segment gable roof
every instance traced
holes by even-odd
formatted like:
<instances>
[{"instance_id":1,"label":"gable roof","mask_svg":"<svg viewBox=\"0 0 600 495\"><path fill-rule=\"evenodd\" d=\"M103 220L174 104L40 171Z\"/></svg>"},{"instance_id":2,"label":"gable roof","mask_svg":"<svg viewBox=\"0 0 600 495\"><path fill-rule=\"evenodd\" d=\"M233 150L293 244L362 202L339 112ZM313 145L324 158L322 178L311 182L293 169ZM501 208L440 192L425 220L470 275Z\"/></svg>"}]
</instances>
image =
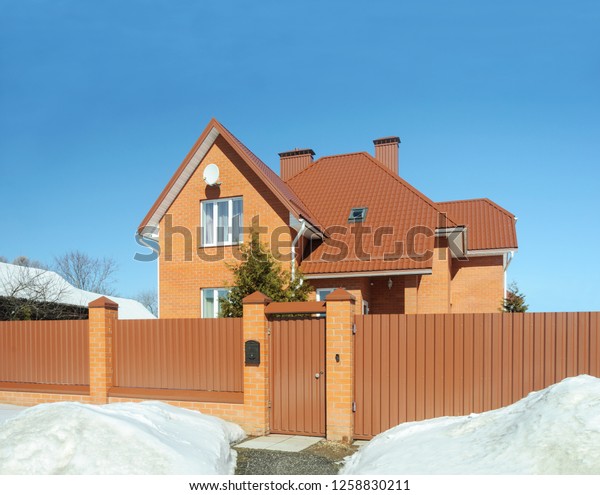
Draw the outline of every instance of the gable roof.
<instances>
[{"instance_id":1,"label":"gable roof","mask_svg":"<svg viewBox=\"0 0 600 495\"><path fill-rule=\"evenodd\" d=\"M450 217L461 224L467 226L468 232L468 250L516 249L518 248L515 225L516 220L514 215L487 198L464 200L437 203L440 209L447 212Z\"/></svg>"},{"instance_id":2,"label":"gable roof","mask_svg":"<svg viewBox=\"0 0 600 495\"><path fill-rule=\"evenodd\" d=\"M454 227L467 227L467 253L475 251L516 249L517 245L514 216L490 200L482 199L436 203L423 194L366 152L362 152L322 157L289 179L284 181L220 123L213 118L185 158L138 228L138 233L147 226L156 226L197 168L217 138L221 136L296 219L303 219L332 239L317 246L301 263L303 271L306 275L366 273L382 273L401 271L426 273L432 269L432 260L412 255L434 250L435 233L443 234ZM367 207L366 219L359 223L348 223L351 208ZM359 234L362 240L361 251L355 244ZM340 245L347 247L347 253L340 250ZM346 228L341 233L338 227Z\"/></svg>"},{"instance_id":3,"label":"gable roof","mask_svg":"<svg viewBox=\"0 0 600 495\"><path fill-rule=\"evenodd\" d=\"M204 157L219 135L223 137L248 166L252 169L271 191L294 216L305 219L314 226L318 226L318 221L302 201L279 176L255 155L220 123L213 117L190 151L186 156L137 229L139 234L147 226L156 227L166 212L197 168Z\"/></svg>"},{"instance_id":4,"label":"gable roof","mask_svg":"<svg viewBox=\"0 0 600 495\"><path fill-rule=\"evenodd\" d=\"M430 235L413 235L415 254L433 250L435 240L433 234L438 227L452 227L457 225L450 218L442 218L443 213L435 203L366 152L322 157L286 182L292 189L319 218L326 227L341 226L346 232L332 232L332 240L343 242L349 249L345 257L338 247L325 243L317 247L301 264L304 274L431 269L432 259L417 259L406 255L407 241L411 236L411 231L416 225L429 230ZM352 208L367 207L367 213L364 221L359 224L348 223L348 217ZM356 245L359 228L371 229L362 235L362 252ZM404 242L404 252L401 256L395 255L398 242ZM379 227L390 227L392 232L385 233L381 230L376 234Z\"/></svg>"},{"instance_id":5,"label":"gable roof","mask_svg":"<svg viewBox=\"0 0 600 495\"><path fill-rule=\"evenodd\" d=\"M0 297L15 297L23 299L29 299L34 297L38 300L42 299L54 303L83 307L88 307L89 303L104 296L100 294L87 291L74 287L58 274L52 271L0 262ZM109 296L110 300L118 304L118 311L119 319L154 319L155 317L145 306L136 300L118 297Z\"/></svg>"}]
</instances>

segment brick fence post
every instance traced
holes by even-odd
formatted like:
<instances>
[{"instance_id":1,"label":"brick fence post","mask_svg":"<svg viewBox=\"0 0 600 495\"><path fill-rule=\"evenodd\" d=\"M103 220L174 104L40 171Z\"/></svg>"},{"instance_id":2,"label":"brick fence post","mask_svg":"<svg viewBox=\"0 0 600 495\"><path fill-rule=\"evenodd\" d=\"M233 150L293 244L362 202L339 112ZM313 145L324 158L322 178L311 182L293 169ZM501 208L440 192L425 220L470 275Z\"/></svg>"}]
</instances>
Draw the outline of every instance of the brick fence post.
<instances>
[{"instance_id":1,"label":"brick fence post","mask_svg":"<svg viewBox=\"0 0 600 495\"><path fill-rule=\"evenodd\" d=\"M250 340L258 341L260 345L260 365L244 365L244 430L250 435L262 436L269 433L269 357L268 322L265 313L265 308L272 300L257 290L243 299L243 342Z\"/></svg>"},{"instance_id":2,"label":"brick fence post","mask_svg":"<svg viewBox=\"0 0 600 495\"><path fill-rule=\"evenodd\" d=\"M118 304L103 296L89 303L89 364L90 398L93 404L106 404L108 400L108 392L113 384L113 333L118 316Z\"/></svg>"},{"instance_id":3,"label":"brick fence post","mask_svg":"<svg viewBox=\"0 0 600 495\"><path fill-rule=\"evenodd\" d=\"M352 442L354 423L352 407L353 400L354 366L354 345L353 328L355 316L355 296L342 289L337 289L326 297L326 350L325 354L326 362L326 405L327 409L326 430L327 440L338 441L348 443Z\"/></svg>"}]
</instances>

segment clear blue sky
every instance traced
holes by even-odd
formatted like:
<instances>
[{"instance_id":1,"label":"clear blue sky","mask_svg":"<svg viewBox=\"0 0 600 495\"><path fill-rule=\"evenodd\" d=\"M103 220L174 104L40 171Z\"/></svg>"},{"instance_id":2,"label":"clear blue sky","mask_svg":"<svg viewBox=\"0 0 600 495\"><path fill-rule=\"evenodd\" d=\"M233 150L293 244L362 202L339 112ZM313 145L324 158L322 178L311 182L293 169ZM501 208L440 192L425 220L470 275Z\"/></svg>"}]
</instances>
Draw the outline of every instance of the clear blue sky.
<instances>
[{"instance_id":1,"label":"clear blue sky","mask_svg":"<svg viewBox=\"0 0 600 495\"><path fill-rule=\"evenodd\" d=\"M320 155L372 149L372 138L393 134L402 136L400 174L435 201L488 196L518 216L519 251L509 271L509 280L517 280L533 310L600 310L600 229L597 225L600 191L600 9L599 1L403 1L190 1L0 0L0 206L2 213L0 253L10 258L23 254L49 263L55 255L76 248L96 256L113 256L120 264L118 292L126 296L156 285L155 265L133 261L135 229L210 118L214 115L270 166L278 170L278 152L295 147L311 147Z\"/></svg>"}]
</instances>

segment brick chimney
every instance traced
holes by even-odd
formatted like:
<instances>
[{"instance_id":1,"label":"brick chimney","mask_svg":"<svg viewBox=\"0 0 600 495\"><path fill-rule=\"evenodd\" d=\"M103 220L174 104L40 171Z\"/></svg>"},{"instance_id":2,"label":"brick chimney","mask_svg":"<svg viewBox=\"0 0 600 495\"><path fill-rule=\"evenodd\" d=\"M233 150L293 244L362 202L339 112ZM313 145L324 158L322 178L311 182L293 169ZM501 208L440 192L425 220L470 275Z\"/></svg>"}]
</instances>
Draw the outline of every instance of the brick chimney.
<instances>
[{"instance_id":1,"label":"brick chimney","mask_svg":"<svg viewBox=\"0 0 600 495\"><path fill-rule=\"evenodd\" d=\"M297 174L310 165L313 161L313 157L316 153L311 149L295 149L295 150L279 153L280 159L280 175L283 180L286 181Z\"/></svg>"},{"instance_id":2,"label":"brick chimney","mask_svg":"<svg viewBox=\"0 0 600 495\"><path fill-rule=\"evenodd\" d=\"M376 139L373 142L375 146L375 158L382 163L395 174L399 175L399 143L401 142L399 137L391 136L393 137L388 137Z\"/></svg>"}]
</instances>

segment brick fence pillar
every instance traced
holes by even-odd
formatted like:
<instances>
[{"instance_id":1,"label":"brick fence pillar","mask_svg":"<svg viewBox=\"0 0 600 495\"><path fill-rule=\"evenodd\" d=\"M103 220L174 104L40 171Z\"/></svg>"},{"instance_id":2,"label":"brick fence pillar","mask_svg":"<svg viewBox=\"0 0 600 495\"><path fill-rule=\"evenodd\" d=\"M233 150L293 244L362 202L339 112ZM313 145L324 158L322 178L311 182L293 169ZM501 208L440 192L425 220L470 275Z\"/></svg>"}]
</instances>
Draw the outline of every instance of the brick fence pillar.
<instances>
[{"instance_id":1,"label":"brick fence pillar","mask_svg":"<svg viewBox=\"0 0 600 495\"><path fill-rule=\"evenodd\" d=\"M101 297L89 303L89 362L90 396L91 402L97 404L104 404L108 402L108 390L113 386L113 333L118 316L118 304L105 297Z\"/></svg>"},{"instance_id":2,"label":"brick fence pillar","mask_svg":"<svg viewBox=\"0 0 600 495\"><path fill-rule=\"evenodd\" d=\"M326 297L326 405L326 434L328 440L350 443L353 437L354 418L352 408L353 401L354 365L354 346L353 327L355 319L355 296L342 289L337 289Z\"/></svg>"},{"instance_id":3,"label":"brick fence pillar","mask_svg":"<svg viewBox=\"0 0 600 495\"><path fill-rule=\"evenodd\" d=\"M269 357L268 322L265 313L265 306L273 300L258 291L243 298L243 342L250 340L258 341L260 345L260 365L244 365L244 422L243 427L247 434L261 436L269 433Z\"/></svg>"}]
</instances>

